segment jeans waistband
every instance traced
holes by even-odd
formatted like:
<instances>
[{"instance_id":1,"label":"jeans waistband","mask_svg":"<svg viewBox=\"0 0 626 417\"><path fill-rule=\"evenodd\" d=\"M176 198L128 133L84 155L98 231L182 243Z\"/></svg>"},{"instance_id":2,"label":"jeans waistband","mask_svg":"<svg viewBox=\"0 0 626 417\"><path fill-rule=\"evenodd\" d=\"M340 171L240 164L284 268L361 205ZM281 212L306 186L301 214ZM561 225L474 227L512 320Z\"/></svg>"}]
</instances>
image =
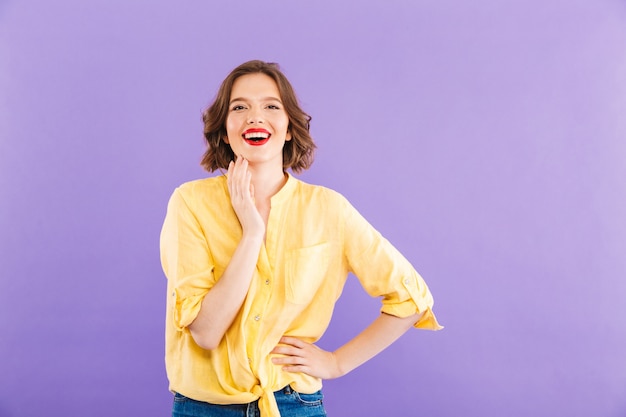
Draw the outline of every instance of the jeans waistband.
<instances>
[{"instance_id":1,"label":"jeans waistband","mask_svg":"<svg viewBox=\"0 0 626 417\"><path fill-rule=\"evenodd\" d=\"M289 386L291 385L288 385L286 386L280 390L276 391L277 393L280 392L288 395L292 393L293 391L293 389Z\"/></svg>"}]
</instances>

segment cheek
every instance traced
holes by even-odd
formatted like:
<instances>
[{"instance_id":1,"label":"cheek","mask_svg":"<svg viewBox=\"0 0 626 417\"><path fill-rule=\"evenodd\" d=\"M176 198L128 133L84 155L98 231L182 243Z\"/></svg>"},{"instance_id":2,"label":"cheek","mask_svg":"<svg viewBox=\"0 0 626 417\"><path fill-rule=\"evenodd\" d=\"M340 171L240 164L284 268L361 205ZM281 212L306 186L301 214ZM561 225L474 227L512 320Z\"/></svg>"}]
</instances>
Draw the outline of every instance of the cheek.
<instances>
[{"instance_id":1,"label":"cheek","mask_svg":"<svg viewBox=\"0 0 626 417\"><path fill-rule=\"evenodd\" d=\"M225 128L228 136L236 136L238 131L238 125L235 119L229 116L226 120L225 124Z\"/></svg>"},{"instance_id":2,"label":"cheek","mask_svg":"<svg viewBox=\"0 0 626 417\"><path fill-rule=\"evenodd\" d=\"M288 133L287 134L289 137L289 121L288 117L284 116L286 117L280 119L282 120L279 121L279 125L281 129L282 130Z\"/></svg>"},{"instance_id":3,"label":"cheek","mask_svg":"<svg viewBox=\"0 0 626 417\"><path fill-rule=\"evenodd\" d=\"M233 124L233 122L232 117L228 116L225 122L225 127L227 131L228 131L232 130Z\"/></svg>"}]
</instances>

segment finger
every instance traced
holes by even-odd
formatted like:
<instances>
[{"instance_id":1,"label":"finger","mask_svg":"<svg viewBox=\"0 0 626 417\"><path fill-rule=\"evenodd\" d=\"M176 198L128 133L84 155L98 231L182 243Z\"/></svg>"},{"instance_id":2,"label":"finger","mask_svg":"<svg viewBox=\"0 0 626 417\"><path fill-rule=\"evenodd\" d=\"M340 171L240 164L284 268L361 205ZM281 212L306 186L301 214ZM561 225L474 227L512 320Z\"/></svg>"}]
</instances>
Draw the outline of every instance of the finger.
<instances>
[{"instance_id":1,"label":"finger","mask_svg":"<svg viewBox=\"0 0 626 417\"><path fill-rule=\"evenodd\" d=\"M272 358L272 363L278 365L307 365L307 361L304 358L296 356L282 356L280 357L276 357Z\"/></svg>"},{"instance_id":2,"label":"finger","mask_svg":"<svg viewBox=\"0 0 626 417\"><path fill-rule=\"evenodd\" d=\"M235 156L235 159L231 161L233 167L232 172L233 175L236 175L238 172L239 168L241 164L241 158Z\"/></svg>"},{"instance_id":3,"label":"finger","mask_svg":"<svg viewBox=\"0 0 626 417\"><path fill-rule=\"evenodd\" d=\"M247 160L241 156L237 156L237 158L235 162L235 166L240 170L245 166L247 166Z\"/></svg>"},{"instance_id":4,"label":"finger","mask_svg":"<svg viewBox=\"0 0 626 417\"><path fill-rule=\"evenodd\" d=\"M245 177L247 171L245 162L246 162L244 158L238 156L235 162L233 172L233 189L236 197L240 200L243 196L243 189L241 184Z\"/></svg>"},{"instance_id":5,"label":"finger","mask_svg":"<svg viewBox=\"0 0 626 417\"><path fill-rule=\"evenodd\" d=\"M293 337L288 336L284 336L280 339L280 343L293 346L299 348L304 348L307 344L300 339Z\"/></svg>"},{"instance_id":6,"label":"finger","mask_svg":"<svg viewBox=\"0 0 626 417\"><path fill-rule=\"evenodd\" d=\"M227 183L230 187L230 185L232 182L232 178L234 167L234 162L231 160L229 163L227 171Z\"/></svg>"},{"instance_id":7,"label":"finger","mask_svg":"<svg viewBox=\"0 0 626 417\"><path fill-rule=\"evenodd\" d=\"M228 171L227 184L228 190L232 201L236 201L237 197L236 174L235 166L235 162L231 161L229 165Z\"/></svg>"},{"instance_id":8,"label":"finger","mask_svg":"<svg viewBox=\"0 0 626 417\"><path fill-rule=\"evenodd\" d=\"M246 159L242 157L238 157L237 161L235 164L235 177L236 191L239 198L244 199L249 189L249 185L247 184L250 180L249 178L248 163Z\"/></svg>"},{"instance_id":9,"label":"finger","mask_svg":"<svg viewBox=\"0 0 626 417\"><path fill-rule=\"evenodd\" d=\"M283 355L294 356L302 356L303 349L302 351L302 349L291 346L276 346L270 353Z\"/></svg>"},{"instance_id":10,"label":"finger","mask_svg":"<svg viewBox=\"0 0 626 417\"><path fill-rule=\"evenodd\" d=\"M252 184L251 180L252 174L250 171L247 171L245 175L244 180L242 183L242 193L246 196L250 197L251 195L251 190Z\"/></svg>"},{"instance_id":11,"label":"finger","mask_svg":"<svg viewBox=\"0 0 626 417\"><path fill-rule=\"evenodd\" d=\"M293 365L289 366L283 366L281 369L286 372L295 373L300 373L311 374L310 368L308 366L300 365Z\"/></svg>"}]
</instances>

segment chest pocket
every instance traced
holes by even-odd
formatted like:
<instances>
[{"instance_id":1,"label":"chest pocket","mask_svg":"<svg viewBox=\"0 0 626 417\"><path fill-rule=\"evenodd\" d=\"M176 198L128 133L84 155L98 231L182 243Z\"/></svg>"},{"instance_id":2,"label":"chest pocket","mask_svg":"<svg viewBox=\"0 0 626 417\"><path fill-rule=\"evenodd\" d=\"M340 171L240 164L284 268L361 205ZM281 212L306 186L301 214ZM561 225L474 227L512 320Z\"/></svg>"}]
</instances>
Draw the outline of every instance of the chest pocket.
<instances>
[{"instance_id":1,"label":"chest pocket","mask_svg":"<svg viewBox=\"0 0 626 417\"><path fill-rule=\"evenodd\" d=\"M287 254L286 263L286 270L285 295L288 302L296 304L308 304L322 284L327 274L330 261L330 243L324 243L291 251Z\"/></svg>"}]
</instances>

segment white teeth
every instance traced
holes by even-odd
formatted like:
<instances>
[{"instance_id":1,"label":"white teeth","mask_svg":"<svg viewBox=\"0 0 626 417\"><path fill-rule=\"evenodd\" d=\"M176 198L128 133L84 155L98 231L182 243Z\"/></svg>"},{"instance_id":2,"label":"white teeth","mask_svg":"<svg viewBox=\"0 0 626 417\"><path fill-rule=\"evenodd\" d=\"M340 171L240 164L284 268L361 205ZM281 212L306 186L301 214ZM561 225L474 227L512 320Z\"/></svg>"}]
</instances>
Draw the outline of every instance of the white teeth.
<instances>
[{"instance_id":1,"label":"white teeth","mask_svg":"<svg viewBox=\"0 0 626 417\"><path fill-rule=\"evenodd\" d=\"M264 139L269 137L269 135L268 133L260 132L254 132L252 133L248 133L244 135L244 137L245 139L260 138Z\"/></svg>"}]
</instances>

